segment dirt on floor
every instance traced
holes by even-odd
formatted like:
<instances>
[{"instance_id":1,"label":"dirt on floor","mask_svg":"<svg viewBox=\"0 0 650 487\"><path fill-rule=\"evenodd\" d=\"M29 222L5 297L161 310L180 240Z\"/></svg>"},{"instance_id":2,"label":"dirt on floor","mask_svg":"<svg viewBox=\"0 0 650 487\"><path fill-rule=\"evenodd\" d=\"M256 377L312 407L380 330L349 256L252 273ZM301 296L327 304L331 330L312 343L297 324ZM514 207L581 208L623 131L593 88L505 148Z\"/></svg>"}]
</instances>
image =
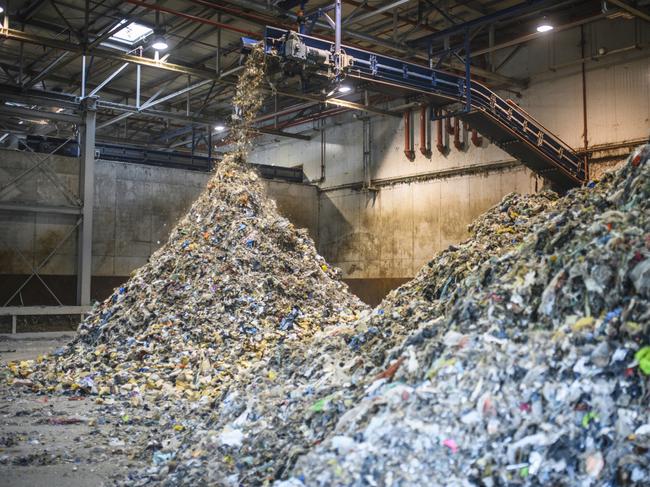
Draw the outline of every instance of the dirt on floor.
<instances>
[{"instance_id":1,"label":"dirt on floor","mask_svg":"<svg viewBox=\"0 0 650 487\"><path fill-rule=\"evenodd\" d=\"M98 404L94 397L85 397L36 394L19 388L0 386L0 486L34 487L45 486L81 486L86 487L112 484L116 479L124 479L130 468L145 465L151 456L143 455L142 443L150 425L145 417L139 417L115 404ZM63 345L71 338L72 334L52 333L30 333L13 335L0 335L0 359L3 365L12 360L32 359Z\"/></svg>"}]
</instances>

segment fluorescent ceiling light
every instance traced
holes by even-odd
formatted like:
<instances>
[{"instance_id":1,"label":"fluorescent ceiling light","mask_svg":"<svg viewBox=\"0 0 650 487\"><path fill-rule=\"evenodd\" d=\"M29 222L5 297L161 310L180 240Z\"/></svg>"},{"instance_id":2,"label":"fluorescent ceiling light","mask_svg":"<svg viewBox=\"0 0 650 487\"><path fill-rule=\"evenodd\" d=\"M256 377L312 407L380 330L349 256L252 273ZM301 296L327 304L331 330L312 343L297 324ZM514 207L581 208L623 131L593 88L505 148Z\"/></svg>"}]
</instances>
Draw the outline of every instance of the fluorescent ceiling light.
<instances>
[{"instance_id":1,"label":"fluorescent ceiling light","mask_svg":"<svg viewBox=\"0 0 650 487\"><path fill-rule=\"evenodd\" d=\"M136 43L152 33L153 29L141 24L134 22L130 22L126 19L123 19L119 25L126 25L123 27L110 37L110 39L131 45Z\"/></svg>"}]
</instances>

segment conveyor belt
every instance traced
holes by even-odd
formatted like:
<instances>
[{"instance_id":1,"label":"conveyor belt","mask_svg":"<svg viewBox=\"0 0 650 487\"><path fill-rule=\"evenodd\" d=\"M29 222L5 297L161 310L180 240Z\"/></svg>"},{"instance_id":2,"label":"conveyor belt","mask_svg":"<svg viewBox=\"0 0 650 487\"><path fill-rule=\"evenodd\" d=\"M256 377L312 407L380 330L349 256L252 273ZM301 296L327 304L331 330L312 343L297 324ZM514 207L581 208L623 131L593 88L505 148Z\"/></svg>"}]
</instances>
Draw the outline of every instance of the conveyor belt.
<instances>
[{"instance_id":1,"label":"conveyor belt","mask_svg":"<svg viewBox=\"0 0 650 487\"><path fill-rule=\"evenodd\" d=\"M588 176L586 163L565 143L512 101L506 101L481 83L470 80L470 91L466 90L467 78L440 70L402 61L398 59L347 46L342 46L343 51L352 62L345 69L346 76L413 89L431 96L441 103L461 103L466 109L456 115L528 167L552 181L556 186L563 189L586 183ZM285 56L284 45L288 31L267 26L265 36L265 46L267 53ZM311 48L334 52L334 43L302 34L292 33L300 38L303 43Z\"/></svg>"}]
</instances>

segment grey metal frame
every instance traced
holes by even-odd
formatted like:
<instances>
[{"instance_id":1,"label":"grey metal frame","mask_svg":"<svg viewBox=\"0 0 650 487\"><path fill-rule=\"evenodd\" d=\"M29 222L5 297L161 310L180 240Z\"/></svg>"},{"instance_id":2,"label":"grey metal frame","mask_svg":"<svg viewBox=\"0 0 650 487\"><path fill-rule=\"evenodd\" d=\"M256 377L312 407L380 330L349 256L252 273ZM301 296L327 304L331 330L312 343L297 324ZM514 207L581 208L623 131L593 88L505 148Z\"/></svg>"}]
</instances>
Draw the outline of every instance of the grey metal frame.
<instances>
[{"instance_id":1,"label":"grey metal frame","mask_svg":"<svg viewBox=\"0 0 650 487\"><path fill-rule=\"evenodd\" d=\"M39 169L58 187L70 202L70 206L26 204L21 202L3 201L0 205L0 210L7 210L16 212L47 213L74 215L78 218L68 233L61 239L50 253L35 267L18 251L19 256L32 267L32 272L0 308L0 316L12 316L12 333L16 333L17 315L32 315L81 314L91 308L92 236L94 191L95 139L97 104L97 98L89 97L82 100L78 110L82 115L66 115L63 120L79 122L81 148L79 170L79 190L77 195L73 194L58 180L58 176L49 166L50 157L74 137L68 138L43 157L40 153L40 158L30 167L19 174L0 188L1 193L12 187L18 182ZM78 228L77 306L65 306L44 281L39 273L59 248ZM33 277L39 280L60 306L8 306ZM62 119L61 114L33 110L29 113L34 116L56 119ZM50 101L56 105L56 101Z\"/></svg>"}]
</instances>

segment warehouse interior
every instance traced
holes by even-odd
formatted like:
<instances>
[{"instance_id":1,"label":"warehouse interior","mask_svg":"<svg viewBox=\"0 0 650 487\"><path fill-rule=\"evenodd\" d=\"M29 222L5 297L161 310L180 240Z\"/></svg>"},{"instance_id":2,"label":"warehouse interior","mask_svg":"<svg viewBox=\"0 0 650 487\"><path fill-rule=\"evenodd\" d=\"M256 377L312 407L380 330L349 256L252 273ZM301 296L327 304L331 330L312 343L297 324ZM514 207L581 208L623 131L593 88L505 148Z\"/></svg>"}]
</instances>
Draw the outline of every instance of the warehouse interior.
<instances>
[{"instance_id":1,"label":"warehouse interior","mask_svg":"<svg viewBox=\"0 0 650 487\"><path fill-rule=\"evenodd\" d=\"M650 2L646 0L125 0L7 0L0 3L0 317L4 420L0 434L0 470L11 485L412 485L649 485L650 418L647 406L650 365L650 253L648 158L650 138Z\"/></svg>"}]
</instances>

